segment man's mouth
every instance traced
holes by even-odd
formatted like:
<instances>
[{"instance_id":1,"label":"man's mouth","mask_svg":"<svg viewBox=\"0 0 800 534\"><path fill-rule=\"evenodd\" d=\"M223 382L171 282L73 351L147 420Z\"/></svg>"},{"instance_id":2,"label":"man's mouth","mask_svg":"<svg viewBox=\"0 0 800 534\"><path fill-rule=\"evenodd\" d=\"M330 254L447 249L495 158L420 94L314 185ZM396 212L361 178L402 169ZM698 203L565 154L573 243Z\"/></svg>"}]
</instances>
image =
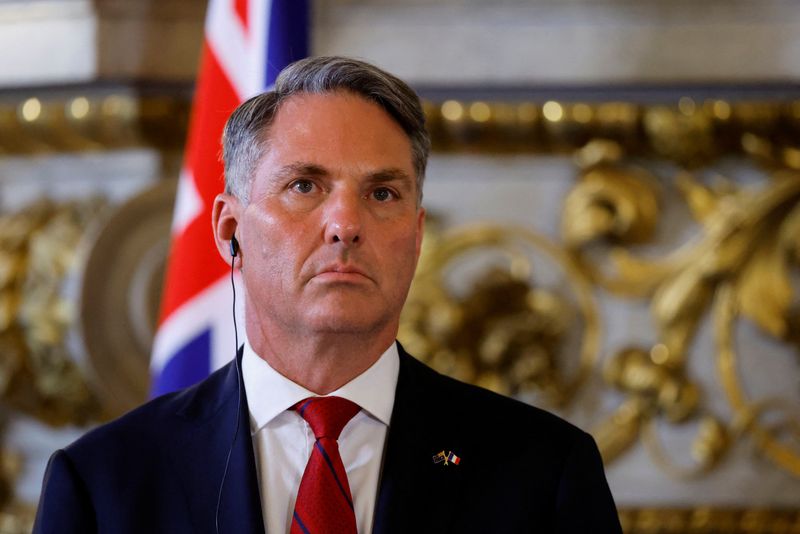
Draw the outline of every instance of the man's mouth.
<instances>
[{"instance_id":1,"label":"man's mouth","mask_svg":"<svg viewBox=\"0 0 800 534\"><path fill-rule=\"evenodd\" d=\"M339 263L335 263L326 266L319 270L314 278L326 281L337 282L335 281L346 282L353 282L362 281L366 279L372 279L363 270L353 265L348 265Z\"/></svg>"}]
</instances>

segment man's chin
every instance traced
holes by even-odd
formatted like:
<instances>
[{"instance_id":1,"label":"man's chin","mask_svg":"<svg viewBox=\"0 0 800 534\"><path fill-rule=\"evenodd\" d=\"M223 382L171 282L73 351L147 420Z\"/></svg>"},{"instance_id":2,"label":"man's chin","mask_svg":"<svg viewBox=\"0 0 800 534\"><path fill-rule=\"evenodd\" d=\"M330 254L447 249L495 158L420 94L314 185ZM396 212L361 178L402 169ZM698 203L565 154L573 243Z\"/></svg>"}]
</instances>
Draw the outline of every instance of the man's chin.
<instances>
[{"instance_id":1,"label":"man's chin","mask_svg":"<svg viewBox=\"0 0 800 534\"><path fill-rule=\"evenodd\" d=\"M371 313L362 306L351 304L346 307L315 314L309 317L307 327L309 331L328 334L359 335L373 335L383 330L390 322L387 315Z\"/></svg>"},{"instance_id":2,"label":"man's chin","mask_svg":"<svg viewBox=\"0 0 800 534\"><path fill-rule=\"evenodd\" d=\"M381 330L385 323L370 323L362 321L344 321L339 320L335 321L323 321L315 322L309 326L308 331L320 334L326 334L331 335L335 334L348 335L373 335Z\"/></svg>"}]
</instances>

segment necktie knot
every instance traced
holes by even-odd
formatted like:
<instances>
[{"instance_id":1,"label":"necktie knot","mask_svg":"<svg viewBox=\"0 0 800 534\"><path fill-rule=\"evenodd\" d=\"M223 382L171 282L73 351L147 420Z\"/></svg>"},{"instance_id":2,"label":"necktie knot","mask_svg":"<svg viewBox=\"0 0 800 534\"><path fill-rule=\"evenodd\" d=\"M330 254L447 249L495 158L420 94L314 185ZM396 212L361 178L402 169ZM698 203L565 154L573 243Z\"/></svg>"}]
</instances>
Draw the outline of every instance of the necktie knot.
<instances>
[{"instance_id":1,"label":"necktie knot","mask_svg":"<svg viewBox=\"0 0 800 534\"><path fill-rule=\"evenodd\" d=\"M340 397L330 396L332 397L310 397L295 404L292 408L307 421L317 439L328 438L337 440L344 426L360 411L360 407L351 401Z\"/></svg>"}]
</instances>

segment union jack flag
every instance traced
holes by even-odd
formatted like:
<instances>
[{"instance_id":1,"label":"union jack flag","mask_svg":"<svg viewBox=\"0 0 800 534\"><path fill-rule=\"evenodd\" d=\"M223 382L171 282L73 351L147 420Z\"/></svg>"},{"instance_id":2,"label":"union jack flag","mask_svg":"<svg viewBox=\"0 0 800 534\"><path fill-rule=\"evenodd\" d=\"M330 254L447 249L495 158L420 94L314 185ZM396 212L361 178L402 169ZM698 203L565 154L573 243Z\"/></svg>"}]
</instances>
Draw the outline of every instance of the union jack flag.
<instances>
[{"instance_id":1,"label":"union jack flag","mask_svg":"<svg viewBox=\"0 0 800 534\"><path fill-rule=\"evenodd\" d=\"M308 0L210 0L206 17L205 36L183 167L180 175L172 228L172 244L167 269L159 323L154 342L151 364L152 383L151 394L155 396L191 385L234 357L234 338L231 313L230 265L221 260L215 248L211 225L211 213L214 197L222 191L223 166L219 160L221 136L225 121L239 103L271 86L281 69L289 63L308 55Z\"/></svg>"}]
</instances>

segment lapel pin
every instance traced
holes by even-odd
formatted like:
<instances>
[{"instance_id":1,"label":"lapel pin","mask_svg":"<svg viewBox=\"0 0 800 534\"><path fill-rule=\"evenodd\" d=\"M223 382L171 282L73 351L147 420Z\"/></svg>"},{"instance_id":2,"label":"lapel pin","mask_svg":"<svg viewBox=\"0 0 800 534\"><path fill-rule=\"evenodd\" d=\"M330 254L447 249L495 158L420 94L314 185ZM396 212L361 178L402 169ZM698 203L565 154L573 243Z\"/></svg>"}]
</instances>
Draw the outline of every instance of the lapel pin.
<instances>
[{"instance_id":1,"label":"lapel pin","mask_svg":"<svg viewBox=\"0 0 800 534\"><path fill-rule=\"evenodd\" d=\"M461 459L460 457L456 455L451 451L446 452L443 450L433 456L433 461L436 465L443 462L445 466L449 465L451 463L457 465L460 463Z\"/></svg>"}]
</instances>

